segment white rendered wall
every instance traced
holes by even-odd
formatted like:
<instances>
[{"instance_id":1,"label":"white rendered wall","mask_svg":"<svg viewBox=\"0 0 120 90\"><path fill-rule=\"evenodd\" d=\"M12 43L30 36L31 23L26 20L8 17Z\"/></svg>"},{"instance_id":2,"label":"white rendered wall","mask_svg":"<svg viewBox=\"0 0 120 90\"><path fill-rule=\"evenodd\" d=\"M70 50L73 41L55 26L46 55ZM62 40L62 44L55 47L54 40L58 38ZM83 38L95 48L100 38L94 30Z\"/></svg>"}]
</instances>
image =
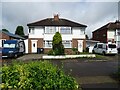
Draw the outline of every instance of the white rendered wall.
<instances>
[{"instance_id":1,"label":"white rendered wall","mask_svg":"<svg viewBox=\"0 0 120 90\"><path fill-rule=\"evenodd\" d=\"M43 38L44 32L44 28L40 27L35 27L34 32L34 34L29 33L29 38Z\"/></svg>"},{"instance_id":2,"label":"white rendered wall","mask_svg":"<svg viewBox=\"0 0 120 90\"><path fill-rule=\"evenodd\" d=\"M72 38L76 38L85 39L85 33L84 35L85 29L86 28L82 28L78 27L79 28L72 28L73 32L73 34Z\"/></svg>"},{"instance_id":3,"label":"white rendered wall","mask_svg":"<svg viewBox=\"0 0 120 90\"><path fill-rule=\"evenodd\" d=\"M77 38L84 39L85 39L85 33L84 35L85 29L86 28L75 27L77 28L72 28L72 34L60 34L62 35L62 39L65 40L72 40L72 38L76 38L79 39ZM40 27L35 27L34 32L34 34L29 33L29 38L44 38L44 40L52 40L54 35L55 34L44 34L44 28ZM56 27L56 32L59 31L60 31L60 27Z\"/></svg>"},{"instance_id":4,"label":"white rendered wall","mask_svg":"<svg viewBox=\"0 0 120 90\"><path fill-rule=\"evenodd\" d=\"M113 30L108 30L107 33L107 38L110 39L114 39L115 35L115 31Z\"/></svg>"},{"instance_id":5,"label":"white rendered wall","mask_svg":"<svg viewBox=\"0 0 120 90\"><path fill-rule=\"evenodd\" d=\"M26 39L25 41L24 39L25 47L25 53L28 53L28 39Z\"/></svg>"}]
</instances>

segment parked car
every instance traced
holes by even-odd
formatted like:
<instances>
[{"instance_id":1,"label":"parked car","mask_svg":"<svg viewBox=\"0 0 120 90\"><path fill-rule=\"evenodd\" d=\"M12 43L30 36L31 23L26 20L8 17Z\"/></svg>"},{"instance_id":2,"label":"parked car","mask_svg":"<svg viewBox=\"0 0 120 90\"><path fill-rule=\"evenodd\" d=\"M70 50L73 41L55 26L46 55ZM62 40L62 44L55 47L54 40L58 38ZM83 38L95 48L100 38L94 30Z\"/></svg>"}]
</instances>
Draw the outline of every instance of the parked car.
<instances>
[{"instance_id":1,"label":"parked car","mask_svg":"<svg viewBox=\"0 0 120 90\"><path fill-rule=\"evenodd\" d=\"M92 52L94 53L103 54L104 55L109 54L116 55L118 53L117 48L115 43L109 43L111 44L107 43L97 43L94 47Z\"/></svg>"},{"instance_id":2,"label":"parked car","mask_svg":"<svg viewBox=\"0 0 120 90\"><path fill-rule=\"evenodd\" d=\"M19 55L23 55L25 52L25 46L24 41L20 40L6 40L5 42L4 40L2 51L2 57L18 57Z\"/></svg>"}]
</instances>

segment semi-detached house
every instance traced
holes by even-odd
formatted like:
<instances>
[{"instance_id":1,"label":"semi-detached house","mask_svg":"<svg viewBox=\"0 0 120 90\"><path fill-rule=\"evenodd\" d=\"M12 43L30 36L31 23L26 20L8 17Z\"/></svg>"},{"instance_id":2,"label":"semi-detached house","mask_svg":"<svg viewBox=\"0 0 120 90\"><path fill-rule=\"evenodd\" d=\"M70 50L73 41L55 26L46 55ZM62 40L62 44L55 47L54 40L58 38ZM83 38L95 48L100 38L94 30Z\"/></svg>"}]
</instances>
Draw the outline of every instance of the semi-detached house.
<instances>
[{"instance_id":1,"label":"semi-detached house","mask_svg":"<svg viewBox=\"0 0 120 90\"><path fill-rule=\"evenodd\" d=\"M43 48L45 53L46 53L50 50L52 49L52 44L53 36L54 36L56 32L60 32L62 37L62 42L64 46L65 50L65 53L70 54L72 53L72 48L78 48L79 53L80 52L84 52L83 51L86 46L84 45L86 45L85 38L85 30L87 26L76 22L74 22L70 20L59 18L59 15L54 15L54 17L53 18L49 18L45 19L35 22L27 24L28 28L28 53L37 53L37 49L39 48Z\"/></svg>"}]
</instances>

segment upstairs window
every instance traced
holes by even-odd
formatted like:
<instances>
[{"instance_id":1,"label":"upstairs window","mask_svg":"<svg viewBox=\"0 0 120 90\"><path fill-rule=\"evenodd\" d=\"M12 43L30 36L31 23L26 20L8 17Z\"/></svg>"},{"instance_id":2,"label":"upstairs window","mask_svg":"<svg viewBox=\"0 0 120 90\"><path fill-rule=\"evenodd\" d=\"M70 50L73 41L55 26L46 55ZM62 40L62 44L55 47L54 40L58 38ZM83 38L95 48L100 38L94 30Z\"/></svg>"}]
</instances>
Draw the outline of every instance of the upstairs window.
<instances>
[{"instance_id":1,"label":"upstairs window","mask_svg":"<svg viewBox=\"0 0 120 90\"><path fill-rule=\"evenodd\" d=\"M63 34L72 34L72 32L71 27L61 27L60 29L60 33Z\"/></svg>"},{"instance_id":2,"label":"upstairs window","mask_svg":"<svg viewBox=\"0 0 120 90\"><path fill-rule=\"evenodd\" d=\"M30 27L29 29L29 33L32 34L34 34L35 31L33 27Z\"/></svg>"},{"instance_id":3,"label":"upstairs window","mask_svg":"<svg viewBox=\"0 0 120 90\"><path fill-rule=\"evenodd\" d=\"M56 32L56 27L45 27L45 33L48 34L55 34Z\"/></svg>"}]
</instances>

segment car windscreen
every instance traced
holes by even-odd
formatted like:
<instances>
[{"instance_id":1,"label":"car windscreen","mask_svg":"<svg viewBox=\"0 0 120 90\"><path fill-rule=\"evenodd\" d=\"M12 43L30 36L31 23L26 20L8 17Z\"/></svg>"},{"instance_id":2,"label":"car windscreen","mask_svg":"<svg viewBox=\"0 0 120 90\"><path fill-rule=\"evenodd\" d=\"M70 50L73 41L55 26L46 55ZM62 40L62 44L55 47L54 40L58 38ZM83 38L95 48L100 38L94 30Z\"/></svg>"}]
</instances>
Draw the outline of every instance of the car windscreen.
<instances>
[{"instance_id":1,"label":"car windscreen","mask_svg":"<svg viewBox=\"0 0 120 90\"><path fill-rule=\"evenodd\" d=\"M6 48L15 48L15 44L4 44L3 47Z\"/></svg>"},{"instance_id":2,"label":"car windscreen","mask_svg":"<svg viewBox=\"0 0 120 90\"><path fill-rule=\"evenodd\" d=\"M116 45L110 44L107 46L110 48L116 48Z\"/></svg>"}]
</instances>

